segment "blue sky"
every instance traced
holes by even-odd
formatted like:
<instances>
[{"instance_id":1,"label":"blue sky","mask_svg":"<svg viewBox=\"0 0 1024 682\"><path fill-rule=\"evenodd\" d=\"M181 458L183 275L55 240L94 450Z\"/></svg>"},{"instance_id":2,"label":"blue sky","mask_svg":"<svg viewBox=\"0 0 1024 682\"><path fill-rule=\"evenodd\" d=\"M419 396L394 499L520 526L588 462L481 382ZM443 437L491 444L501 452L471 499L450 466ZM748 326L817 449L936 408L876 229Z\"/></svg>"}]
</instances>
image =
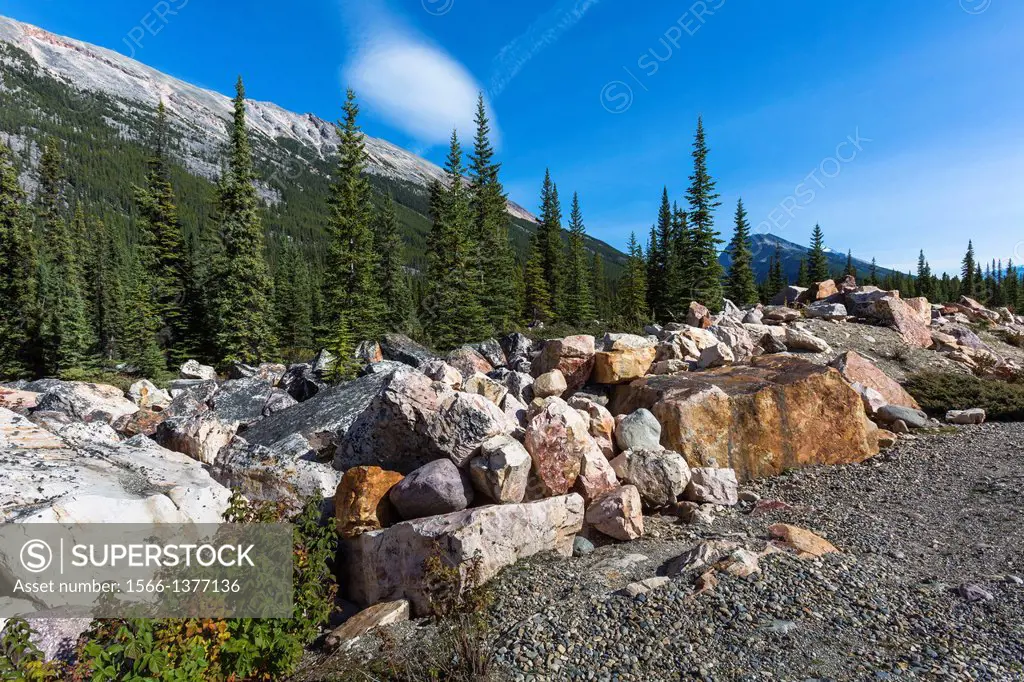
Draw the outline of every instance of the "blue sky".
<instances>
[{"instance_id":1,"label":"blue sky","mask_svg":"<svg viewBox=\"0 0 1024 682\"><path fill-rule=\"evenodd\" d=\"M508 4L468 0L314 1L164 0L163 21L153 16L156 0L1 0L0 13L119 51L180 78L228 93L238 72L246 77L249 96L336 119L346 83L363 93L365 130L442 162L447 131L458 125L468 143L474 93L486 90L497 126L506 185L513 199L535 211L544 168L549 166L565 200L579 190L589 232L621 248L632 230L645 235L654 219L662 186L681 199L690 169L689 151L696 117L703 113L712 151L710 164L724 198L717 225L728 236L735 199L743 196L755 227L804 244L815 222L821 222L830 247L907 270L923 246L935 270L955 270L970 238L982 258L1024 259L1024 4L1011 0L864 0L850 2L730 0L642 4L611 0L521 0Z\"/></svg>"}]
</instances>

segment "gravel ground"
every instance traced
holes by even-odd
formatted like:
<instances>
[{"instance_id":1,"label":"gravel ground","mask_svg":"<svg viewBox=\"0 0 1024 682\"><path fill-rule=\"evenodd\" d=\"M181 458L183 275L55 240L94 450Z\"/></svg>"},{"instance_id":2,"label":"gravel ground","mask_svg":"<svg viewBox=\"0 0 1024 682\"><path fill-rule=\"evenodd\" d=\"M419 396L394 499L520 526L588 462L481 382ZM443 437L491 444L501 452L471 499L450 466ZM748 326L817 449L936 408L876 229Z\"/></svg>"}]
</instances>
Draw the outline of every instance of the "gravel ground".
<instances>
[{"instance_id":1,"label":"gravel ground","mask_svg":"<svg viewBox=\"0 0 1024 682\"><path fill-rule=\"evenodd\" d=\"M587 556L570 559L540 556L509 569L492 584L496 602L489 613L500 670L495 679L530 680L1024 680L1024 559L1020 558L1024 542L1024 424L1001 424L907 439L882 456L861 465L801 470L747 487L764 501L781 500L791 507L751 514L751 505L718 510L711 525L685 524L670 516L648 516L646 537L633 543L606 544ZM672 578L667 584L636 598L620 592L626 584L663 573L666 562L706 539L729 539L758 552L765 548L772 523L790 523L817 532L842 551L813 561L778 552L760 558L761 573L745 579L720 574L715 590L694 596L693 574ZM432 628L410 622L391 630L395 637L419 644L429 640ZM992 599L970 602L957 591L966 584L980 587Z\"/></svg>"}]
</instances>

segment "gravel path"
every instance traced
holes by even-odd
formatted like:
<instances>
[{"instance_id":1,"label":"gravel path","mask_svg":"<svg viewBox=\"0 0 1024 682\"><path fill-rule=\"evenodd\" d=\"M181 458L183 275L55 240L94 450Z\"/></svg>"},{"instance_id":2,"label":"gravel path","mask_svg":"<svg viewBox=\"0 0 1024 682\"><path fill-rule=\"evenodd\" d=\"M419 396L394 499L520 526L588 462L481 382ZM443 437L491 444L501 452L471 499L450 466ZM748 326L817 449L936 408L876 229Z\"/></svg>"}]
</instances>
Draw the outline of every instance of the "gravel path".
<instances>
[{"instance_id":1,"label":"gravel path","mask_svg":"<svg viewBox=\"0 0 1024 682\"><path fill-rule=\"evenodd\" d=\"M1017 576L1024 576L1022 512L1024 507L1024 424L971 427L954 433L903 441L890 452L863 465L805 470L749 487L764 500L782 500L793 508L751 515L748 508L720 512L712 525L681 524L669 517L648 518L648 535L638 542L600 547L591 555L570 560L538 558L507 571L495 584L497 599L492 615L499 660L512 679L629 680L857 680L890 679L1024 680L1024 587ZM767 526L783 521L819 532L843 552L807 562L782 553L761 558L762 574L745 579L723 576L714 592L693 596L692 578L680 577L635 599L615 592L631 582L657 575L665 562L705 539L728 538L759 551L767 542ZM980 586L982 601L970 602L956 590L962 585Z\"/></svg>"}]
</instances>

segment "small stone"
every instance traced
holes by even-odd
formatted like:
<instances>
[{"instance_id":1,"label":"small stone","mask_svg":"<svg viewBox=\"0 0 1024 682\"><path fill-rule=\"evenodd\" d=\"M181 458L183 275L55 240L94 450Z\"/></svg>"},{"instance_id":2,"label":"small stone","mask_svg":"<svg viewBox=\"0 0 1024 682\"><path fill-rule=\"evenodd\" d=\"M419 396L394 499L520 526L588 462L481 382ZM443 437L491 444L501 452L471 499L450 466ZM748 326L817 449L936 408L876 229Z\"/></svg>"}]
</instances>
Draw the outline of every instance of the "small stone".
<instances>
[{"instance_id":1,"label":"small stone","mask_svg":"<svg viewBox=\"0 0 1024 682\"><path fill-rule=\"evenodd\" d=\"M578 557L587 556L595 551L595 546L591 541L581 536L577 535L574 539L573 546L573 556Z\"/></svg>"},{"instance_id":2,"label":"small stone","mask_svg":"<svg viewBox=\"0 0 1024 682\"><path fill-rule=\"evenodd\" d=\"M533 383L533 395L538 398L561 397L568 389L567 383L564 375L560 370L555 369L537 377Z\"/></svg>"},{"instance_id":3,"label":"small stone","mask_svg":"<svg viewBox=\"0 0 1024 682\"><path fill-rule=\"evenodd\" d=\"M986 411L980 408L975 408L961 411L955 410L949 411L945 416L946 422L951 424L962 425L979 425L984 423L986 419Z\"/></svg>"},{"instance_id":4,"label":"small stone","mask_svg":"<svg viewBox=\"0 0 1024 682\"><path fill-rule=\"evenodd\" d=\"M615 431L616 442L621 450L647 450L656 451L661 449L661 438L662 428L655 415L645 408L641 408L622 418L616 426Z\"/></svg>"}]
</instances>

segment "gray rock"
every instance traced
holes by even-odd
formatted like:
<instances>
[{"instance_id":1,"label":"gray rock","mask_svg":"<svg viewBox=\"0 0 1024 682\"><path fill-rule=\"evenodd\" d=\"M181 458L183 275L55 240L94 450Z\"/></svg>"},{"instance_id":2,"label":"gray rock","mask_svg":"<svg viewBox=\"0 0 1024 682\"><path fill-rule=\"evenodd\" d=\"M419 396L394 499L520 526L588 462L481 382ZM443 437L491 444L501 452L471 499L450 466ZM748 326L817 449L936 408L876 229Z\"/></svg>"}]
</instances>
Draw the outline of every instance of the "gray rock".
<instances>
[{"instance_id":1,"label":"gray rock","mask_svg":"<svg viewBox=\"0 0 1024 682\"><path fill-rule=\"evenodd\" d=\"M738 484L736 475L734 470L730 468L693 468L691 472L691 479L684 493L684 499L694 502L727 506L732 506L738 504Z\"/></svg>"},{"instance_id":2,"label":"gray rock","mask_svg":"<svg viewBox=\"0 0 1024 682\"><path fill-rule=\"evenodd\" d=\"M927 415L922 411L891 404L880 408L877 414L879 421L884 424L890 424L898 420L905 422L908 427L916 429L926 428L930 425Z\"/></svg>"},{"instance_id":3,"label":"gray rock","mask_svg":"<svg viewBox=\"0 0 1024 682\"><path fill-rule=\"evenodd\" d=\"M642 408L621 419L615 429L615 440L621 451L638 450L645 450L656 451L662 448L660 443L662 428L656 417L648 409Z\"/></svg>"},{"instance_id":4,"label":"gray rock","mask_svg":"<svg viewBox=\"0 0 1024 682\"><path fill-rule=\"evenodd\" d=\"M68 382L60 381L52 385L37 399L36 411L48 411L61 412L81 421L101 421L111 424L126 415L134 414L140 407L126 398L121 390L113 386L81 382Z\"/></svg>"},{"instance_id":5,"label":"gray rock","mask_svg":"<svg viewBox=\"0 0 1024 682\"><path fill-rule=\"evenodd\" d=\"M328 462L324 462L314 445L301 434L296 433L276 441L270 447L248 443L245 438L236 436L229 445L219 452L211 470L214 478L228 488L236 489L251 500L282 502L292 509L299 509L311 497L319 493L324 499L332 499L341 478L341 473L333 469Z\"/></svg>"},{"instance_id":6,"label":"gray rock","mask_svg":"<svg viewBox=\"0 0 1024 682\"><path fill-rule=\"evenodd\" d=\"M507 359L504 351L498 340L493 338L468 346L484 357L495 369L507 366Z\"/></svg>"},{"instance_id":7,"label":"gray rock","mask_svg":"<svg viewBox=\"0 0 1024 682\"><path fill-rule=\"evenodd\" d=\"M635 540L643 535L644 531L641 496L635 485L626 485L605 493L592 502L586 511L585 521L598 531L614 539L625 541Z\"/></svg>"},{"instance_id":8,"label":"gray rock","mask_svg":"<svg viewBox=\"0 0 1024 682\"><path fill-rule=\"evenodd\" d=\"M845 320L848 316L848 312L846 307L841 304L822 301L811 305L806 308L804 312L806 317L814 319L837 320Z\"/></svg>"},{"instance_id":9,"label":"gray rock","mask_svg":"<svg viewBox=\"0 0 1024 682\"><path fill-rule=\"evenodd\" d=\"M808 332L790 327L786 327L785 343L788 349L792 351L802 351L816 353L824 353L831 352L831 348L827 342L819 338Z\"/></svg>"},{"instance_id":10,"label":"gray rock","mask_svg":"<svg viewBox=\"0 0 1024 682\"><path fill-rule=\"evenodd\" d=\"M697 362L697 369L701 370L725 366L734 362L735 358L732 351L729 346L724 343L720 343L705 349L701 354Z\"/></svg>"},{"instance_id":11,"label":"gray rock","mask_svg":"<svg viewBox=\"0 0 1024 682\"><path fill-rule=\"evenodd\" d=\"M282 389L274 388L271 392L263 409L263 416L270 416L290 408L299 403L289 394Z\"/></svg>"},{"instance_id":12,"label":"gray rock","mask_svg":"<svg viewBox=\"0 0 1024 682\"><path fill-rule=\"evenodd\" d=\"M785 343L774 335L766 332L759 342L759 344L762 349L763 353L767 355L787 352L788 349Z\"/></svg>"},{"instance_id":13,"label":"gray rock","mask_svg":"<svg viewBox=\"0 0 1024 682\"><path fill-rule=\"evenodd\" d=\"M756 308L748 312L747 312L742 321L745 324L762 324L764 317L762 310Z\"/></svg>"},{"instance_id":14,"label":"gray rock","mask_svg":"<svg viewBox=\"0 0 1024 682\"><path fill-rule=\"evenodd\" d=\"M522 372L504 368L500 368L490 373L489 376L504 385L513 396L519 401L526 404L532 402L534 395L532 387L534 383L534 378L528 372Z\"/></svg>"},{"instance_id":15,"label":"gray rock","mask_svg":"<svg viewBox=\"0 0 1024 682\"><path fill-rule=\"evenodd\" d=\"M306 363L298 363L290 366L280 380L279 386L299 402L307 401L328 386L313 369L311 365Z\"/></svg>"},{"instance_id":16,"label":"gray rock","mask_svg":"<svg viewBox=\"0 0 1024 682\"><path fill-rule=\"evenodd\" d=\"M256 377L242 379L230 380L221 385L212 400L212 408L219 419L225 422L236 422L243 425L248 425L263 418L267 404L275 389L269 381Z\"/></svg>"},{"instance_id":17,"label":"gray rock","mask_svg":"<svg viewBox=\"0 0 1024 682\"><path fill-rule=\"evenodd\" d=\"M986 419L986 411L980 408L974 408L966 410L953 410L946 413L945 418L947 423L959 425L974 425L983 424Z\"/></svg>"},{"instance_id":18,"label":"gray rock","mask_svg":"<svg viewBox=\"0 0 1024 682\"><path fill-rule=\"evenodd\" d=\"M573 539L573 557L582 557L592 554L596 549L594 545L590 540L578 535Z\"/></svg>"},{"instance_id":19,"label":"gray rock","mask_svg":"<svg viewBox=\"0 0 1024 682\"><path fill-rule=\"evenodd\" d=\"M444 360L438 358L425 362L419 369L428 377L434 381L440 382L456 390L461 390L465 378L461 371L452 366Z\"/></svg>"},{"instance_id":20,"label":"gray rock","mask_svg":"<svg viewBox=\"0 0 1024 682\"><path fill-rule=\"evenodd\" d=\"M407 364L395 361L387 360L377 362L368 364L362 368L359 373L359 377L375 374L390 374L399 369L409 368Z\"/></svg>"},{"instance_id":21,"label":"gray rock","mask_svg":"<svg viewBox=\"0 0 1024 682\"><path fill-rule=\"evenodd\" d=\"M514 427L499 407L483 396L474 394L454 393L446 396L441 400L436 417L426 423L426 433L430 440L431 450L448 457L460 468L467 466L470 459L479 453L481 445L490 438L511 433Z\"/></svg>"},{"instance_id":22,"label":"gray rock","mask_svg":"<svg viewBox=\"0 0 1024 682\"><path fill-rule=\"evenodd\" d=\"M429 463L409 474L392 488L389 493L389 499L403 519L410 520L446 514L466 509L474 500L474 492L468 475L463 472L448 459L440 459Z\"/></svg>"},{"instance_id":23,"label":"gray rock","mask_svg":"<svg viewBox=\"0 0 1024 682\"><path fill-rule=\"evenodd\" d=\"M384 359L403 363L417 369L426 362L437 357L437 355L425 347L413 341L408 337L400 334L386 334L380 342L381 351Z\"/></svg>"},{"instance_id":24,"label":"gray rock","mask_svg":"<svg viewBox=\"0 0 1024 682\"><path fill-rule=\"evenodd\" d=\"M795 303L808 288L790 285L782 289L779 293L774 296L770 302L774 306L780 306Z\"/></svg>"},{"instance_id":25,"label":"gray rock","mask_svg":"<svg viewBox=\"0 0 1024 682\"><path fill-rule=\"evenodd\" d=\"M184 379L205 380L216 380L217 376L215 369L213 367L204 365L195 360L187 360L181 367L179 373L180 378Z\"/></svg>"},{"instance_id":26,"label":"gray rock","mask_svg":"<svg viewBox=\"0 0 1024 682\"><path fill-rule=\"evenodd\" d=\"M212 465L221 449L228 445L237 432L239 425L237 421L222 421L215 413L203 412L189 417L174 417L164 420L157 428L155 440L169 450L187 455L207 465Z\"/></svg>"},{"instance_id":27,"label":"gray rock","mask_svg":"<svg viewBox=\"0 0 1024 682\"><path fill-rule=\"evenodd\" d=\"M666 451L633 450L625 452L611 462L619 479L636 486L644 502L652 508L667 507L674 504L686 489L691 477L689 468L684 458L677 453Z\"/></svg>"},{"instance_id":28,"label":"gray rock","mask_svg":"<svg viewBox=\"0 0 1024 682\"><path fill-rule=\"evenodd\" d=\"M533 347L533 341L524 334L516 332L508 335L501 339L500 344L508 362L519 359L524 359L531 360L531 351Z\"/></svg>"}]
</instances>

